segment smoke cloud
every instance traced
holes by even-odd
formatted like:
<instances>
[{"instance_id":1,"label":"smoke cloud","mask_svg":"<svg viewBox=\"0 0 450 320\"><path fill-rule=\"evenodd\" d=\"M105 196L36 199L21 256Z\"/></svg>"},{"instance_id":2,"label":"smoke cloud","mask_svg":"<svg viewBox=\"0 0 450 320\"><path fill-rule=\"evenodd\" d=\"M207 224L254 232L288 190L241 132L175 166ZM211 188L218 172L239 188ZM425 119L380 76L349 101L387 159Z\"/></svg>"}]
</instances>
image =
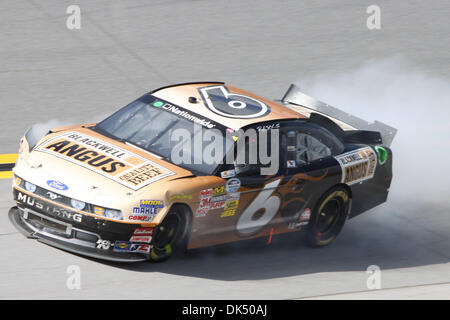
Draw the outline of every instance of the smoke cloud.
<instances>
[{"instance_id":1,"label":"smoke cloud","mask_svg":"<svg viewBox=\"0 0 450 320\"><path fill-rule=\"evenodd\" d=\"M322 101L369 121L378 120L399 129L391 146L393 153L393 181L391 187L390 199L419 201L424 200L450 205L449 189L450 129L449 123L450 115L450 81L421 70L409 62L398 57L394 58L367 62L355 70L341 74L326 72L314 78L297 81L302 91Z\"/></svg>"}]
</instances>

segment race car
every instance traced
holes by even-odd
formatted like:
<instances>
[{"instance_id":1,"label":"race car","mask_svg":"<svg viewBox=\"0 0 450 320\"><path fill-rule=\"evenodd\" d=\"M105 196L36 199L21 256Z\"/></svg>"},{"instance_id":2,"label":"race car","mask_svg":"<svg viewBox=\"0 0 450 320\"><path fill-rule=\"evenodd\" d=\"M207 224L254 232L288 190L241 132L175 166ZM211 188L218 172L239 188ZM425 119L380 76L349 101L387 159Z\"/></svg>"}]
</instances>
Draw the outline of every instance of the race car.
<instances>
[{"instance_id":1,"label":"race car","mask_svg":"<svg viewBox=\"0 0 450 320\"><path fill-rule=\"evenodd\" d=\"M396 133L395 129L378 121L369 123L308 96L292 84L281 101L272 101L221 82L195 82L163 87L145 94L98 123L53 128L46 132L39 132L40 127L32 126L21 139L18 158L13 171L12 190L16 205L9 210L10 222L27 237L70 252L111 261L162 261L172 256L174 252L238 241L300 231L309 245L315 247L327 246L336 238L346 221L386 201L392 178L392 153L390 145Z\"/></svg>"}]
</instances>

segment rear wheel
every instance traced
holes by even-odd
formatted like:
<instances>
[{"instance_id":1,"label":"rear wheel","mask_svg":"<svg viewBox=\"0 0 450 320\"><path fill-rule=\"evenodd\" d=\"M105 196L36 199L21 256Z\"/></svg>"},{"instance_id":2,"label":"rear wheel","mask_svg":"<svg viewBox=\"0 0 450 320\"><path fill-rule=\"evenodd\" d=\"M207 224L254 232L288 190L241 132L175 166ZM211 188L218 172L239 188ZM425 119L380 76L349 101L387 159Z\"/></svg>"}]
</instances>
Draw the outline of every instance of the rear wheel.
<instances>
[{"instance_id":1,"label":"rear wheel","mask_svg":"<svg viewBox=\"0 0 450 320\"><path fill-rule=\"evenodd\" d=\"M156 229L153 236L152 245L153 247L151 251L150 258L153 261L165 261L186 244L191 221L191 216L188 208L180 205L174 205L171 209L162 222Z\"/></svg>"},{"instance_id":2,"label":"rear wheel","mask_svg":"<svg viewBox=\"0 0 450 320\"><path fill-rule=\"evenodd\" d=\"M314 210L309 223L306 237L308 245L314 247L322 247L331 243L337 236L342 229L345 222L349 214L351 203L351 199L346 188L342 186L336 186L325 193L319 200Z\"/></svg>"}]
</instances>

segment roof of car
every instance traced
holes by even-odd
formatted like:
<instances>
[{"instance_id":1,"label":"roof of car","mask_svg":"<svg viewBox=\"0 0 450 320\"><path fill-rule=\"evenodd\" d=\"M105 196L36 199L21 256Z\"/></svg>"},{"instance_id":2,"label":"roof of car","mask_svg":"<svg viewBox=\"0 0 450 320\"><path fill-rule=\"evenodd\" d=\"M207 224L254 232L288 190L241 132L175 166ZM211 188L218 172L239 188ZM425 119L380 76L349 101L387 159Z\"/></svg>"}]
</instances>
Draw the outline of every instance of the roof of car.
<instances>
[{"instance_id":1,"label":"roof of car","mask_svg":"<svg viewBox=\"0 0 450 320\"><path fill-rule=\"evenodd\" d=\"M208 82L198 82L178 84L164 87L154 90L150 93L158 98L201 115L232 129L237 130L250 124L276 120L291 119L301 119L306 117L297 112L274 102L244 90L235 87L229 86L222 82L206 81ZM221 108L216 108L214 100L221 104Z\"/></svg>"}]
</instances>

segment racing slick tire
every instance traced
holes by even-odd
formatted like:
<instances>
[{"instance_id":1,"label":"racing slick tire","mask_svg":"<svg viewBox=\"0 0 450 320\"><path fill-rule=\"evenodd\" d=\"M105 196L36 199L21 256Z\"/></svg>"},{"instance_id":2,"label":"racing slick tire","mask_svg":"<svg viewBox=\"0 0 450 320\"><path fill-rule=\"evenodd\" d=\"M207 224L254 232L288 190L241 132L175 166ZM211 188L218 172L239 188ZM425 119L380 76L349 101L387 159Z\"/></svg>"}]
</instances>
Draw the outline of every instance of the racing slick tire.
<instances>
[{"instance_id":1,"label":"racing slick tire","mask_svg":"<svg viewBox=\"0 0 450 320\"><path fill-rule=\"evenodd\" d=\"M351 198L348 189L343 186L335 186L323 194L316 205L311 216L306 235L306 241L308 246L315 247L323 247L330 244L337 236L343 227L351 209Z\"/></svg>"},{"instance_id":2,"label":"racing slick tire","mask_svg":"<svg viewBox=\"0 0 450 320\"><path fill-rule=\"evenodd\" d=\"M186 246L192 220L190 211L186 206L180 205L174 205L156 230L153 237L152 244L153 247L151 251L150 258L151 261L158 262L164 261Z\"/></svg>"}]
</instances>

